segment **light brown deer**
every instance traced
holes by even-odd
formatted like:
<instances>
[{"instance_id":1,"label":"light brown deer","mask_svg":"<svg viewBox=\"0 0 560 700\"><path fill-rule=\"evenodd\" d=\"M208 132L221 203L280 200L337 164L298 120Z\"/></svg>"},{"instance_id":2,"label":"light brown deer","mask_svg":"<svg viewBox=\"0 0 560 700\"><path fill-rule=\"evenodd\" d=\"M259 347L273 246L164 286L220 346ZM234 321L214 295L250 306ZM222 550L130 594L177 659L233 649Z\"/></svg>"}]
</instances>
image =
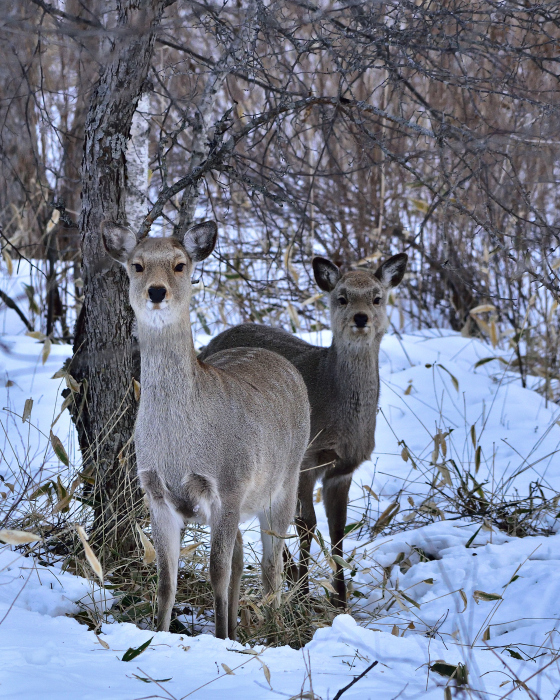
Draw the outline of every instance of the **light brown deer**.
<instances>
[{"instance_id":1,"label":"light brown deer","mask_svg":"<svg viewBox=\"0 0 560 700\"><path fill-rule=\"evenodd\" d=\"M243 554L239 522L255 514L259 517L263 547L262 574L264 592L271 595L273 605L278 605L282 578L282 539L294 515L300 466L309 440L309 406L305 384L293 364L264 349L245 351L233 349L216 354L206 363L198 361L193 344L189 311L193 263L205 259L214 249L218 229L213 221L189 228L182 241L172 238L145 238L139 242L129 229L105 221L102 235L107 253L125 266L130 280L130 302L136 315L141 357L141 396L135 430L135 443L139 481L147 494L159 576L157 630L168 630L176 591L181 532L186 523L194 521L211 525L210 577L215 599L215 636L235 638Z\"/></svg>"},{"instance_id":2,"label":"light brown deer","mask_svg":"<svg viewBox=\"0 0 560 700\"><path fill-rule=\"evenodd\" d=\"M255 324L244 324L225 331L212 340L199 357L208 362L213 353L235 347L268 348L291 361L305 379L311 406L311 442L303 462L299 483L296 523L300 537L300 555L298 576L303 592L308 592L308 565L311 537L316 525L313 494L315 484L320 477L323 483L323 499L328 520L332 553L342 557L344 530L346 524L348 495L353 473L373 452L379 389L379 374L378 367L380 343L388 325L386 310L388 291L402 281L408 259L406 254L398 254L385 261L375 272L363 269L341 273L337 266L325 258L313 258L313 270L318 287L329 293L333 339L329 349L313 346L283 330ZM346 604L346 589L342 566L337 562L334 603L343 608Z\"/></svg>"}]
</instances>

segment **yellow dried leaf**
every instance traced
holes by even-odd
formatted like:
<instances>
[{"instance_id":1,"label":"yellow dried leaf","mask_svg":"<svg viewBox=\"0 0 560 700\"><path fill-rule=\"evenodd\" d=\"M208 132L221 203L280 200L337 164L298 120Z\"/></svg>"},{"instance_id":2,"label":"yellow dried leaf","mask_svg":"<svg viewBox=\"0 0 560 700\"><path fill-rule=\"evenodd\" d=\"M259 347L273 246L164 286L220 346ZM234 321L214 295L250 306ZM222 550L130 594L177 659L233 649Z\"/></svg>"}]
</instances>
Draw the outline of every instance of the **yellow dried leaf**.
<instances>
[{"instance_id":1,"label":"yellow dried leaf","mask_svg":"<svg viewBox=\"0 0 560 700\"><path fill-rule=\"evenodd\" d=\"M271 687L271 675L270 671L268 667L261 659L257 657L262 666L263 670L266 680L270 687Z\"/></svg>"},{"instance_id":2,"label":"yellow dried leaf","mask_svg":"<svg viewBox=\"0 0 560 700\"><path fill-rule=\"evenodd\" d=\"M146 565L150 564L155 561L156 557L156 552L154 547L150 540L137 523L136 522L136 527L138 531L144 550L143 564Z\"/></svg>"},{"instance_id":3,"label":"yellow dried leaf","mask_svg":"<svg viewBox=\"0 0 560 700\"><path fill-rule=\"evenodd\" d=\"M322 297L324 296L323 293L318 293L314 295L301 302L301 306L304 306L315 303L317 301Z\"/></svg>"},{"instance_id":4,"label":"yellow dried leaf","mask_svg":"<svg viewBox=\"0 0 560 700\"><path fill-rule=\"evenodd\" d=\"M7 249L5 247L2 251L2 255L7 267L8 275L11 277L13 273L13 266L11 257Z\"/></svg>"},{"instance_id":5,"label":"yellow dried leaf","mask_svg":"<svg viewBox=\"0 0 560 700\"><path fill-rule=\"evenodd\" d=\"M404 395L410 395L412 390L412 383L410 383L404 392Z\"/></svg>"},{"instance_id":6,"label":"yellow dried leaf","mask_svg":"<svg viewBox=\"0 0 560 700\"><path fill-rule=\"evenodd\" d=\"M499 339L499 333L496 324L494 320L492 320L489 325L490 331L490 339L492 344L494 348L498 345Z\"/></svg>"},{"instance_id":7,"label":"yellow dried leaf","mask_svg":"<svg viewBox=\"0 0 560 700\"><path fill-rule=\"evenodd\" d=\"M413 204L416 209L423 213L427 213L429 210L430 205L425 201L421 199L414 198L410 198L411 203Z\"/></svg>"},{"instance_id":8,"label":"yellow dried leaf","mask_svg":"<svg viewBox=\"0 0 560 700\"><path fill-rule=\"evenodd\" d=\"M141 388L140 384L137 380L133 378L133 383L134 397L137 402L139 402L141 393Z\"/></svg>"},{"instance_id":9,"label":"yellow dried leaf","mask_svg":"<svg viewBox=\"0 0 560 700\"><path fill-rule=\"evenodd\" d=\"M22 422L25 423L29 418L30 417L33 405L33 400L32 398L28 398L25 402L24 409L22 417Z\"/></svg>"},{"instance_id":10,"label":"yellow dried leaf","mask_svg":"<svg viewBox=\"0 0 560 700\"><path fill-rule=\"evenodd\" d=\"M318 487L316 492L314 500L317 504L321 502L322 498L322 487Z\"/></svg>"},{"instance_id":11,"label":"yellow dried leaf","mask_svg":"<svg viewBox=\"0 0 560 700\"><path fill-rule=\"evenodd\" d=\"M32 533L20 530L2 529L0 532L0 540L7 544L16 545L27 544L41 540L41 537Z\"/></svg>"},{"instance_id":12,"label":"yellow dried leaf","mask_svg":"<svg viewBox=\"0 0 560 700\"><path fill-rule=\"evenodd\" d=\"M286 306L289 315L296 329L300 329L300 322L299 317L296 310L290 302L288 302Z\"/></svg>"},{"instance_id":13,"label":"yellow dried leaf","mask_svg":"<svg viewBox=\"0 0 560 700\"><path fill-rule=\"evenodd\" d=\"M46 337L42 332L38 331L30 331L26 332L26 335L37 340L38 340L42 341L46 339Z\"/></svg>"},{"instance_id":14,"label":"yellow dried leaf","mask_svg":"<svg viewBox=\"0 0 560 700\"><path fill-rule=\"evenodd\" d=\"M379 501L379 498L377 494L367 485L363 485L364 490L366 490L375 500Z\"/></svg>"},{"instance_id":15,"label":"yellow dried leaf","mask_svg":"<svg viewBox=\"0 0 560 700\"><path fill-rule=\"evenodd\" d=\"M401 452L401 458L406 462L407 462L410 456L409 453L408 448L405 446L404 446Z\"/></svg>"},{"instance_id":16,"label":"yellow dried leaf","mask_svg":"<svg viewBox=\"0 0 560 700\"><path fill-rule=\"evenodd\" d=\"M63 497L56 505L53 509L53 513L57 513L61 511L69 510L69 504L72 498L72 494L70 493Z\"/></svg>"},{"instance_id":17,"label":"yellow dried leaf","mask_svg":"<svg viewBox=\"0 0 560 700\"><path fill-rule=\"evenodd\" d=\"M109 644L102 639L97 635L96 636L97 640L101 646L105 649L110 649L110 648Z\"/></svg>"},{"instance_id":18,"label":"yellow dried leaf","mask_svg":"<svg viewBox=\"0 0 560 700\"><path fill-rule=\"evenodd\" d=\"M316 581L316 583L324 588L331 593L336 595L336 591L330 582L326 579L320 579Z\"/></svg>"},{"instance_id":19,"label":"yellow dried leaf","mask_svg":"<svg viewBox=\"0 0 560 700\"><path fill-rule=\"evenodd\" d=\"M96 575L97 575L100 580L101 584L103 584L103 571L100 563L90 546L87 540L87 536L82 526L77 525L77 531L83 545L87 561Z\"/></svg>"},{"instance_id":20,"label":"yellow dried leaf","mask_svg":"<svg viewBox=\"0 0 560 700\"><path fill-rule=\"evenodd\" d=\"M483 304L478 306L477 306L469 311L470 315L475 315L487 312L493 311L497 308L493 305L489 304Z\"/></svg>"},{"instance_id":21,"label":"yellow dried leaf","mask_svg":"<svg viewBox=\"0 0 560 700\"><path fill-rule=\"evenodd\" d=\"M201 543L200 542L196 542L188 545L180 550L180 556L183 557L187 557L191 555Z\"/></svg>"},{"instance_id":22,"label":"yellow dried leaf","mask_svg":"<svg viewBox=\"0 0 560 700\"><path fill-rule=\"evenodd\" d=\"M227 665L228 664L223 663L221 665L225 672L229 675L235 675L231 668Z\"/></svg>"},{"instance_id":23,"label":"yellow dried leaf","mask_svg":"<svg viewBox=\"0 0 560 700\"><path fill-rule=\"evenodd\" d=\"M50 354L52 345L51 340L47 338L44 342L43 347L42 354L41 352L42 361L43 366L46 362Z\"/></svg>"},{"instance_id":24,"label":"yellow dried leaf","mask_svg":"<svg viewBox=\"0 0 560 700\"><path fill-rule=\"evenodd\" d=\"M398 627L395 625L393 625L393 627L391 631L391 634L398 637L400 636L400 632ZM397 597L397 601L398 603L398 599Z\"/></svg>"},{"instance_id":25,"label":"yellow dried leaf","mask_svg":"<svg viewBox=\"0 0 560 700\"><path fill-rule=\"evenodd\" d=\"M460 594L464 604L464 607L461 613L465 612L466 608L467 610L468 601L467 597L463 589L461 589L459 590L459 594Z\"/></svg>"},{"instance_id":26,"label":"yellow dried leaf","mask_svg":"<svg viewBox=\"0 0 560 700\"><path fill-rule=\"evenodd\" d=\"M443 482L449 486L453 486L449 470L445 464L437 464L436 466L442 478Z\"/></svg>"},{"instance_id":27,"label":"yellow dried leaf","mask_svg":"<svg viewBox=\"0 0 560 700\"><path fill-rule=\"evenodd\" d=\"M65 373L64 378L67 386L70 391L74 393L80 393L81 389L81 386L73 376L68 373Z\"/></svg>"},{"instance_id":28,"label":"yellow dried leaf","mask_svg":"<svg viewBox=\"0 0 560 700\"><path fill-rule=\"evenodd\" d=\"M502 596L498 594L489 593L479 590L474 590L473 593L473 597L476 602L482 601L487 602L492 602L502 600Z\"/></svg>"}]
</instances>

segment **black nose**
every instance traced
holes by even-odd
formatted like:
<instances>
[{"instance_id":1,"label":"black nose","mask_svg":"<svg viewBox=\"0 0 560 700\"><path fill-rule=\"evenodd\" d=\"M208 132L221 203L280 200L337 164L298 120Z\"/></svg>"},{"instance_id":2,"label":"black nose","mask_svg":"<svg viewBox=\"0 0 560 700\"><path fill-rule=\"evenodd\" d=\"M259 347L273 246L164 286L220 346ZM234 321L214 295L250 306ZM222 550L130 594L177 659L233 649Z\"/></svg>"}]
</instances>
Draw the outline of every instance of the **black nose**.
<instances>
[{"instance_id":1,"label":"black nose","mask_svg":"<svg viewBox=\"0 0 560 700\"><path fill-rule=\"evenodd\" d=\"M362 313L357 313L359 314L355 314L354 319L355 324L358 328L362 328L366 326L368 321L368 317L367 315Z\"/></svg>"},{"instance_id":2,"label":"black nose","mask_svg":"<svg viewBox=\"0 0 560 700\"><path fill-rule=\"evenodd\" d=\"M149 299L154 303L159 303L163 301L166 295L166 287L150 287L148 290Z\"/></svg>"}]
</instances>

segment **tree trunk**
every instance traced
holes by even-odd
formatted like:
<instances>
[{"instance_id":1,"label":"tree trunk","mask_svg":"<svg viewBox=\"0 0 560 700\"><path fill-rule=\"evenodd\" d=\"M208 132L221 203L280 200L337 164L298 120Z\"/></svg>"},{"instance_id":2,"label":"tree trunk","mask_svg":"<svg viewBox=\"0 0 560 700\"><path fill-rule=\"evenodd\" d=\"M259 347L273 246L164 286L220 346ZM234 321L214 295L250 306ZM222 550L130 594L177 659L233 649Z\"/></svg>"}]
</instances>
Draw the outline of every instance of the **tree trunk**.
<instances>
[{"instance_id":1,"label":"tree trunk","mask_svg":"<svg viewBox=\"0 0 560 700\"><path fill-rule=\"evenodd\" d=\"M131 522L140 497L131 442L136 412L136 404L132 385L133 367L131 336L133 314L128 302L128 281L124 270L105 254L100 233L101 222L105 219L126 222L126 191L127 181L126 152L133 116L142 92L152 57L156 30L169 0L123 0L119 5L119 15L112 56L103 70L92 96L86 121L82 176L82 205L80 221L83 260L84 304L76 329L72 374L83 383L82 393L73 410L85 467L94 465L96 481L92 496L95 501L94 538L104 545L104 553L118 556L128 552L135 545Z\"/></svg>"}]
</instances>

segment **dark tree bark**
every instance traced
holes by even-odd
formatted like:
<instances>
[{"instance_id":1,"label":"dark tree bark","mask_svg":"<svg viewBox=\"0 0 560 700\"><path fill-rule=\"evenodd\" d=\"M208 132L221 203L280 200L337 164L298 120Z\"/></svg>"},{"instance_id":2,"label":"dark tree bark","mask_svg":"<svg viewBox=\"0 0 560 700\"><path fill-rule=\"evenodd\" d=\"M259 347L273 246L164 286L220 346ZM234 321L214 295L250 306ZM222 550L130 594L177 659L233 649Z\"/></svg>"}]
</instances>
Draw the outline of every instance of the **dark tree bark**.
<instances>
[{"instance_id":1,"label":"dark tree bark","mask_svg":"<svg viewBox=\"0 0 560 700\"><path fill-rule=\"evenodd\" d=\"M134 540L130 526L131 515L139 499L131 440L136 411L133 387L133 363L131 337L133 314L128 302L128 283L125 272L105 254L100 234L101 223L104 219L125 222L126 146L135 109L143 90L152 57L157 29L169 0L125 0L119 4L119 15L111 59L102 71L97 86L92 95L86 122L82 176L82 206L80 222L83 261L84 305L76 329L74 358L71 371L83 383L81 400L75 402L74 411L85 466L95 465L96 482L92 496L96 502L94 533L96 540L105 544L105 555L110 551L122 554L130 549Z\"/></svg>"}]
</instances>

